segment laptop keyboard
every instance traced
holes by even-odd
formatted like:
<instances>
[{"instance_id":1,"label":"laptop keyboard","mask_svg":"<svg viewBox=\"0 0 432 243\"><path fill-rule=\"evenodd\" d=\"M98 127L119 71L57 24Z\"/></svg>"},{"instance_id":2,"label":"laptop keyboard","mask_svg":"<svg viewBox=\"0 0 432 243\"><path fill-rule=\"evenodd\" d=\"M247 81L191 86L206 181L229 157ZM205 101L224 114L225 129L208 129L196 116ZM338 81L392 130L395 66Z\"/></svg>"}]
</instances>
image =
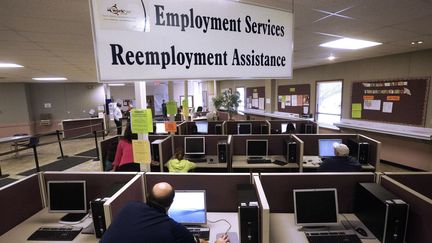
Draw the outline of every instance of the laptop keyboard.
<instances>
[{"instance_id":1,"label":"laptop keyboard","mask_svg":"<svg viewBox=\"0 0 432 243\"><path fill-rule=\"evenodd\" d=\"M198 236L200 239L204 239L208 241L209 240L210 230L208 227L187 227L187 228L194 236Z\"/></svg>"},{"instance_id":2,"label":"laptop keyboard","mask_svg":"<svg viewBox=\"0 0 432 243\"><path fill-rule=\"evenodd\" d=\"M357 235L353 232L339 231L318 231L314 232L305 232L307 238L309 242L310 243L361 243L361 241Z\"/></svg>"},{"instance_id":3,"label":"laptop keyboard","mask_svg":"<svg viewBox=\"0 0 432 243\"><path fill-rule=\"evenodd\" d=\"M28 240L35 241L71 241L79 234L82 229L81 227L41 227L31 235L28 239Z\"/></svg>"}]
</instances>

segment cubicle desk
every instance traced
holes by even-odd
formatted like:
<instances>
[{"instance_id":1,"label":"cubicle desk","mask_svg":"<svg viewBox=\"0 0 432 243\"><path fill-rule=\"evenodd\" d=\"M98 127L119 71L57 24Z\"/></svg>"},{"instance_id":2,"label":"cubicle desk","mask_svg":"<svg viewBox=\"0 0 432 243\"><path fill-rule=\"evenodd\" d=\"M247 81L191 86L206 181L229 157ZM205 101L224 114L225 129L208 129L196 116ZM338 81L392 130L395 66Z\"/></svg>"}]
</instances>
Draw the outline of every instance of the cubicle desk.
<instances>
[{"instance_id":1,"label":"cubicle desk","mask_svg":"<svg viewBox=\"0 0 432 243\"><path fill-rule=\"evenodd\" d=\"M80 119L72 119L62 120L63 138L70 138L79 136L87 134L89 134L89 136L93 136L93 132L96 131L101 131L105 129L105 125L104 118L84 118ZM97 135L101 135L100 133Z\"/></svg>"},{"instance_id":2,"label":"cubicle desk","mask_svg":"<svg viewBox=\"0 0 432 243\"><path fill-rule=\"evenodd\" d=\"M64 214L58 213L49 213L47 208L45 208L40 211L7 232L0 237L0 242L30 242L47 243L51 243L54 241L27 241L27 238L40 227L62 227L63 225L57 223ZM79 233L73 241L68 241L68 242L91 243L95 242L95 243L100 241L96 238L94 234L83 234ZM91 222L91 218L88 218L81 223L73 226L81 227L86 226Z\"/></svg>"},{"instance_id":3,"label":"cubicle desk","mask_svg":"<svg viewBox=\"0 0 432 243\"><path fill-rule=\"evenodd\" d=\"M232 167L234 171L241 171L260 172L273 171L277 172L288 171L299 171L299 165L296 163L289 163L285 165L281 166L273 163L265 163L251 164L247 163L247 160L248 156L244 156L238 155L237 156L233 156L233 160ZM265 157L273 161L274 160L286 161L286 159L281 155L273 155Z\"/></svg>"},{"instance_id":4,"label":"cubicle desk","mask_svg":"<svg viewBox=\"0 0 432 243\"><path fill-rule=\"evenodd\" d=\"M298 231L299 227L295 225L294 214L290 213L270 213L270 242L287 243L309 243L303 231ZM344 214L350 221L354 219L356 223L361 223L354 214ZM362 239L362 242L367 243L379 243L378 239ZM335 230L344 230L343 226L339 226L339 228L335 228ZM341 220L343 220L343 216L341 216ZM362 224L362 228L367 229L363 226Z\"/></svg>"},{"instance_id":5,"label":"cubicle desk","mask_svg":"<svg viewBox=\"0 0 432 243\"><path fill-rule=\"evenodd\" d=\"M227 170L227 163L222 163L218 161L218 156L214 156L208 155L210 156L206 156L207 162L200 162L196 163L196 167L194 170L194 172L226 172ZM168 171L167 167L167 163L165 163L166 171ZM173 159L174 159L174 157L170 158Z\"/></svg>"},{"instance_id":6,"label":"cubicle desk","mask_svg":"<svg viewBox=\"0 0 432 243\"><path fill-rule=\"evenodd\" d=\"M229 232L237 233L237 237L239 237L238 213L234 212L208 212L207 215L207 220L213 221L213 222L220 219L224 219L228 221L231 225ZM222 221L214 223L212 223L208 222L208 226L210 229L210 235L208 243L209 242L215 242L217 233L225 233L229 226L226 222ZM238 242L240 242L239 239Z\"/></svg>"},{"instance_id":7,"label":"cubicle desk","mask_svg":"<svg viewBox=\"0 0 432 243\"><path fill-rule=\"evenodd\" d=\"M318 169L322 162L321 158L318 156L303 156L303 170L307 172L310 171L315 171ZM373 172L375 171L375 167L373 165L369 164L362 164L362 171L368 172L367 171Z\"/></svg>"}]
</instances>

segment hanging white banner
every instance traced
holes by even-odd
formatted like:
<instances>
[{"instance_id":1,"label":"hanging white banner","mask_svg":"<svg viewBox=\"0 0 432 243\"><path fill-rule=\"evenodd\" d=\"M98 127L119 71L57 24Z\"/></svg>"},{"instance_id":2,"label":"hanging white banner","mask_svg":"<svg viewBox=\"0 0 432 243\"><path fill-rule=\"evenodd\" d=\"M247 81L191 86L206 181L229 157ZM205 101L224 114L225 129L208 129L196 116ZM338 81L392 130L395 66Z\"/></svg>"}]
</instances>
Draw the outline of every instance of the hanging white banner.
<instances>
[{"instance_id":1,"label":"hanging white banner","mask_svg":"<svg viewBox=\"0 0 432 243\"><path fill-rule=\"evenodd\" d=\"M293 15L289 12L226 0L119 0L91 0L94 42L99 81L105 82L121 80L126 81L164 79L236 79L269 78L292 78L293 26Z\"/></svg>"}]
</instances>

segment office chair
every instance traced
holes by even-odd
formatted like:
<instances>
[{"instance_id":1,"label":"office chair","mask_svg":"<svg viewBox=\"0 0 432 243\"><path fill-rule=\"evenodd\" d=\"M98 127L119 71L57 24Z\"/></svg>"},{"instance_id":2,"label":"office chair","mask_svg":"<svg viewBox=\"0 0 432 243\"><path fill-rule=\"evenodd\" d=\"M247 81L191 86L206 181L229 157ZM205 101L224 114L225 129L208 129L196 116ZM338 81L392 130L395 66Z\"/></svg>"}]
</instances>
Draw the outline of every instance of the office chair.
<instances>
[{"instance_id":1,"label":"office chair","mask_svg":"<svg viewBox=\"0 0 432 243\"><path fill-rule=\"evenodd\" d=\"M202 106L198 106L196 112L202 112L203 108Z\"/></svg>"},{"instance_id":2,"label":"office chair","mask_svg":"<svg viewBox=\"0 0 432 243\"><path fill-rule=\"evenodd\" d=\"M140 172L140 164L138 163L127 163L129 164L125 164L118 167L116 171L119 172Z\"/></svg>"},{"instance_id":3,"label":"office chair","mask_svg":"<svg viewBox=\"0 0 432 243\"><path fill-rule=\"evenodd\" d=\"M290 134L294 132L295 132L296 129L293 123L288 123L286 130L285 134L286 133Z\"/></svg>"}]
</instances>

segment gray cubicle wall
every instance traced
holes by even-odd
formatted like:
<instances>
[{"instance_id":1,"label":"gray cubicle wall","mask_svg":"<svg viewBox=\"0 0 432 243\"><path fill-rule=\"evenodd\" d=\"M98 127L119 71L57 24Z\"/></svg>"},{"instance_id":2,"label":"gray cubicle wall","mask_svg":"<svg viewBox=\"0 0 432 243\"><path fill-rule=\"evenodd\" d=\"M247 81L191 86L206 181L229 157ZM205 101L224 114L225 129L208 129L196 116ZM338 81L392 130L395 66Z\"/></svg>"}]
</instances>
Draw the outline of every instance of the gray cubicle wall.
<instances>
[{"instance_id":1,"label":"gray cubicle wall","mask_svg":"<svg viewBox=\"0 0 432 243\"><path fill-rule=\"evenodd\" d=\"M159 152L161 165L160 163L160 171L165 171L165 169L164 164L168 162L171 158L173 154L173 136L168 136L170 137L165 138L161 144L159 146L160 151Z\"/></svg>"},{"instance_id":2,"label":"gray cubicle wall","mask_svg":"<svg viewBox=\"0 0 432 243\"><path fill-rule=\"evenodd\" d=\"M385 188L397 196L404 201L409 204L409 213L406 234L406 243L432 242L432 191L431 187L432 177L432 173L403 173L387 174L380 178L380 184Z\"/></svg>"},{"instance_id":3,"label":"gray cubicle wall","mask_svg":"<svg viewBox=\"0 0 432 243\"><path fill-rule=\"evenodd\" d=\"M262 173L260 177L270 208L271 213L294 213L293 189L300 189L325 188L337 188L339 212L344 213L352 213L354 210L354 203L356 188L359 183L375 181L375 174L371 172L361 172L359 173Z\"/></svg>"},{"instance_id":4,"label":"gray cubicle wall","mask_svg":"<svg viewBox=\"0 0 432 243\"><path fill-rule=\"evenodd\" d=\"M37 173L5 186L0 189L0 236L6 232L41 210L44 208L44 203L41 194L39 179L39 173Z\"/></svg>"},{"instance_id":5,"label":"gray cubicle wall","mask_svg":"<svg viewBox=\"0 0 432 243\"><path fill-rule=\"evenodd\" d=\"M157 182L168 182L177 190L206 190L207 206L208 211L213 212L237 212L238 203L237 200L237 184L251 184L251 178L250 174L244 173L175 173L155 173L151 172L145 174L145 179L146 191L149 191Z\"/></svg>"},{"instance_id":6,"label":"gray cubicle wall","mask_svg":"<svg viewBox=\"0 0 432 243\"><path fill-rule=\"evenodd\" d=\"M184 138L187 137L205 137L205 149L206 155L217 155L217 143L220 141L224 140L228 141L228 136L226 135L175 135L174 137L173 135L174 143L173 152L178 148L182 148L180 149L184 150Z\"/></svg>"},{"instance_id":7,"label":"gray cubicle wall","mask_svg":"<svg viewBox=\"0 0 432 243\"><path fill-rule=\"evenodd\" d=\"M103 173L97 172L45 172L43 175L43 189L46 193L47 183L49 181L54 181L77 180L82 180L86 181L87 200L90 201L96 198L101 198L110 196L114 193L134 177L136 173L118 172L107 172Z\"/></svg>"}]
</instances>

